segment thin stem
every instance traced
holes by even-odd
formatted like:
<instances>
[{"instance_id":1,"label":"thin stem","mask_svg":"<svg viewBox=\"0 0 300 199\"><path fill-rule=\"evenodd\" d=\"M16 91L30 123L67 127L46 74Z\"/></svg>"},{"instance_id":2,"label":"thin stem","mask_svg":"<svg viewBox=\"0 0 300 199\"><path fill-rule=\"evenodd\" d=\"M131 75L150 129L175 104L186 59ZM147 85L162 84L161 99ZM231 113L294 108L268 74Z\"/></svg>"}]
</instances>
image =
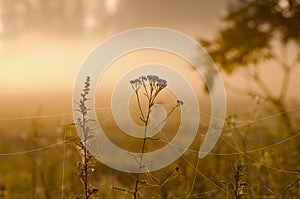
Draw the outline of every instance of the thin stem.
<instances>
[{"instance_id":1,"label":"thin stem","mask_svg":"<svg viewBox=\"0 0 300 199\"><path fill-rule=\"evenodd\" d=\"M253 75L252 73L252 77L251 75L252 78L257 84L260 88L263 93L267 95L266 96L272 100L276 98L274 97L273 93L270 90L265 84L264 82L255 71Z\"/></svg>"},{"instance_id":2,"label":"thin stem","mask_svg":"<svg viewBox=\"0 0 300 199\"><path fill-rule=\"evenodd\" d=\"M239 199L238 188L239 190L239 184L238 180L235 180L235 188L234 192L235 196L236 199Z\"/></svg>"},{"instance_id":3,"label":"thin stem","mask_svg":"<svg viewBox=\"0 0 300 199\"><path fill-rule=\"evenodd\" d=\"M88 199L88 174L87 176L88 171L88 167L87 154L87 150L86 146L87 142L87 137L86 120L84 113L83 115L83 127L84 133L83 131L84 135L84 149L83 147L84 151L84 184L85 198Z\"/></svg>"},{"instance_id":4,"label":"thin stem","mask_svg":"<svg viewBox=\"0 0 300 199\"><path fill-rule=\"evenodd\" d=\"M85 194L86 199L88 198L88 183L87 185L88 180L87 171L88 173L87 169L88 171L87 164L87 150L85 146L84 151L84 163L85 161L84 165L85 164L84 166L85 178L84 182ZM85 143L86 145L86 142Z\"/></svg>"},{"instance_id":5,"label":"thin stem","mask_svg":"<svg viewBox=\"0 0 300 199\"><path fill-rule=\"evenodd\" d=\"M85 85L82 93L80 94L81 98L76 104L79 105L78 110L81 114L81 116L77 119L79 127L81 128L82 132L82 138L83 140L78 144L80 148L80 154L81 160L78 167L79 171L79 175L82 182L84 191L83 198L87 199L89 198L99 190L93 187L92 187L90 183L89 182L89 170L90 166L93 166L92 161L91 163L92 158L89 154L88 150L87 149L87 144L90 137L89 138L90 129L88 125L88 124L91 120L88 119L88 111L91 110L87 107L86 102L88 99L89 101L88 96L90 88L90 79L89 75L86 79Z\"/></svg>"},{"instance_id":6,"label":"thin stem","mask_svg":"<svg viewBox=\"0 0 300 199\"><path fill-rule=\"evenodd\" d=\"M66 140L67 128L68 124L64 126L64 130L63 143L63 154L62 169L62 174L61 185L62 183L61 188L61 199L65 198L64 197L64 188L65 184L64 186L65 171L66 155L66 149L65 144Z\"/></svg>"},{"instance_id":7,"label":"thin stem","mask_svg":"<svg viewBox=\"0 0 300 199\"><path fill-rule=\"evenodd\" d=\"M144 125L144 135L143 140L139 165L138 172L136 176L135 184L133 193L134 199L136 199L138 194L138 190L140 181L140 173L141 169L144 165L143 164L143 159L145 151L146 146L147 134L147 128L151 111L151 109L154 104L155 99L160 91L164 88L166 87L167 83L165 80L161 79L160 80L157 76L153 76L149 75L147 79L145 76L142 76L138 79L136 79L129 82L133 85L134 85L133 88L135 92L138 104L138 105L141 115L140 119L143 121ZM148 106L147 113L145 116L142 110L141 103L139 97L138 88L142 85L145 91L145 95L148 101ZM146 80L149 84L149 89L146 84Z\"/></svg>"},{"instance_id":8,"label":"thin stem","mask_svg":"<svg viewBox=\"0 0 300 199\"><path fill-rule=\"evenodd\" d=\"M288 134L293 134L294 132L294 128L291 122L291 120L290 116L286 113L286 109L284 101L284 97L285 97L289 81L290 73L290 71L288 67L286 67L285 72L286 73L283 82L281 90L281 92L279 95L279 97L275 97L268 87L266 86L264 82L255 71L254 74L250 74L251 78L254 80L266 97L280 112L285 113L281 115L282 118L288 131Z\"/></svg>"},{"instance_id":9,"label":"thin stem","mask_svg":"<svg viewBox=\"0 0 300 199\"><path fill-rule=\"evenodd\" d=\"M148 99L149 101L150 99L149 98L149 94L145 83L144 80L142 82L146 95Z\"/></svg>"},{"instance_id":10,"label":"thin stem","mask_svg":"<svg viewBox=\"0 0 300 199\"><path fill-rule=\"evenodd\" d=\"M282 81L281 90L280 88L279 100L280 98L283 102L285 97L286 97L286 92L287 94L289 84L290 76L290 67L289 67L283 63L282 67L284 71L284 76Z\"/></svg>"},{"instance_id":11,"label":"thin stem","mask_svg":"<svg viewBox=\"0 0 300 199\"><path fill-rule=\"evenodd\" d=\"M139 171L136 178L135 185L134 193L133 196L134 194L134 199L136 199L138 190L138 186L140 177L140 170L142 166L143 157L145 152L145 148L147 137L146 138L147 132L147 127L149 119L151 107L152 107L149 100L147 115L147 116L144 122L144 128L145 126L144 135L142 147L141 154L142 154L140 159L139 166ZM151 92L152 94L152 89Z\"/></svg>"},{"instance_id":12,"label":"thin stem","mask_svg":"<svg viewBox=\"0 0 300 199\"><path fill-rule=\"evenodd\" d=\"M138 102L138 106L141 114L142 120L145 121L145 118L141 107L141 103L139 97L138 90L136 90L135 93L136 93L136 97Z\"/></svg>"},{"instance_id":13,"label":"thin stem","mask_svg":"<svg viewBox=\"0 0 300 199\"><path fill-rule=\"evenodd\" d=\"M197 158L197 160L195 168L193 180L191 188L189 192L186 197L187 198L189 198L191 195L194 189L196 181L197 175L197 171L199 163L199 160L201 159Z\"/></svg>"}]
</instances>

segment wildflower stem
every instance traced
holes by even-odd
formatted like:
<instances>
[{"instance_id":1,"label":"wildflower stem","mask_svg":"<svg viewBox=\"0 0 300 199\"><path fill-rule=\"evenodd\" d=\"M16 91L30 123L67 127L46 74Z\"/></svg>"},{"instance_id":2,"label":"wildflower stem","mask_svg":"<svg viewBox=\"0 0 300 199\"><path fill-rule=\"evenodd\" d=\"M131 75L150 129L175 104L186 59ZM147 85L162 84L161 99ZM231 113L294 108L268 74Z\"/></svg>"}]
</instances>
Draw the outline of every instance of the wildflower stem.
<instances>
[{"instance_id":1,"label":"wildflower stem","mask_svg":"<svg viewBox=\"0 0 300 199\"><path fill-rule=\"evenodd\" d=\"M140 170L142 166L143 158L145 152L145 148L147 137L147 127L149 119L151 107L152 107L149 100L147 115L146 119L144 121L144 134L142 148L141 152L141 156L139 164L139 171L136 178L135 185L134 193L133 196L134 194L134 199L136 199L138 190L138 186L140 178Z\"/></svg>"},{"instance_id":2,"label":"wildflower stem","mask_svg":"<svg viewBox=\"0 0 300 199\"><path fill-rule=\"evenodd\" d=\"M89 122L91 121L88 117L88 113L89 109L87 105L88 96L90 88L90 77L87 77L83 91L80 95L81 96L80 101L75 103L78 104L79 108L78 110L80 114L80 116L77 120L77 124L80 128L82 131L82 142L78 144L81 157L81 161L78 164L79 175L83 185L84 193L80 198L89 199L92 195L97 193L98 189L94 187L92 187L91 183L89 181L89 177L93 171L94 163L93 164L93 159L90 155L89 151L87 150L87 146L88 142L92 137L91 133L91 129L89 127Z\"/></svg>"},{"instance_id":3,"label":"wildflower stem","mask_svg":"<svg viewBox=\"0 0 300 199\"><path fill-rule=\"evenodd\" d=\"M138 194L139 183L141 182L140 179L141 174L140 173L142 167L144 167L143 163L143 159L145 151L146 146L147 134L147 128L149 121L152 106L154 105L154 102L160 91L166 87L167 85L167 81L159 78L158 76L154 75L148 75L147 77L143 76L142 76L137 79L131 80L130 82L135 93L137 100L141 116L140 117L144 124L144 133L140 159L138 171L135 182L133 194L133 198L136 199ZM140 98L138 91L138 90L142 85L145 91L144 95L146 96L148 104L146 115L143 113L141 105ZM167 117L167 119L170 115L178 106L183 105L183 102L177 100L177 103L172 109L169 113Z\"/></svg>"},{"instance_id":4,"label":"wildflower stem","mask_svg":"<svg viewBox=\"0 0 300 199\"><path fill-rule=\"evenodd\" d=\"M88 169L87 154L86 144L86 140L85 138L84 145L84 177L85 175L84 183L85 195L86 199L88 199L88 177L87 172L88 174Z\"/></svg>"},{"instance_id":5,"label":"wildflower stem","mask_svg":"<svg viewBox=\"0 0 300 199\"><path fill-rule=\"evenodd\" d=\"M86 116L86 112L82 112L82 120L83 138L83 147L84 169L83 177L84 188L85 198L88 199L89 195L88 197L88 164L87 147L86 149L87 143L87 139L88 135L86 123L87 121Z\"/></svg>"},{"instance_id":6,"label":"wildflower stem","mask_svg":"<svg viewBox=\"0 0 300 199\"><path fill-rule=\"evenodd\" d=\"M151 100L149 98L149 94L145 83L143 79L142 84L143 85L147 98L149 99L147 100Z\"/></svg>"},{"instance_id":7,"label":"wildflower stem","mask_svg":"<svg viewBox=\"0 0 300 199\"><path fill-rule=\"evenodd\" d=\"M136 93L136 97L138 102L138 106L141 114L142 120L145 121L145 119L141 106L140 98L139 97L138 90L136 90L135 93Z\"/></svg>"}]
</instances>

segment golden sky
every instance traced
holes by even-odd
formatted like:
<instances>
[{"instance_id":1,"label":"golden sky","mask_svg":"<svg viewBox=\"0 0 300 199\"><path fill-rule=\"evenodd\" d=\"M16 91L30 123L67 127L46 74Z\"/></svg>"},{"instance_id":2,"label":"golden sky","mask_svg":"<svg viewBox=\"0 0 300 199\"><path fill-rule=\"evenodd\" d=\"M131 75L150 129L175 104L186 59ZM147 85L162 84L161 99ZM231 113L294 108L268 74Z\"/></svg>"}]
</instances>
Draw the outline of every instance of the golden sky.
<instances>
[{"instance_id":1,"label":"golden sky","mask_svg":"<svg viewBox=\"0 0 300 199\"><path fill-rule=\"evenodd\" d=\"M111 36L125 30L141 27L153 26L173 29L188 35L196 40L200 38L213 38L217 33L217 28L222 26L221 17L225 12L228 1L212 0L191 0L187 1L177 0L152 1L148 0L88 0L84 1L76 0L59 0L43 1L39 0L25 1L6 1L0 0L0 86L1 102L15 107L26 99L25 95L35 95L39 93L45 97L33 106L36 112L38 103L47 108L50 102L46 96L54 96L58 93L64 92L71 104L72 87L82 63L96 46ZM272 63L263 63L264 67L260 71L267 83L275 90L280 87L278 79L282 78L281 71ZM223 74L226 82L242 89L253 86L243 75L241 70L234 75L230 76ZM297 95L300 70L296 69L291 77L290 88L290 95ZM288 54L293 54L293 47L291 47ZM50 107L48 111L53 111ZM56 106L63 107L61 104Z\"/></svg>"},{"instance_id":2,"label":"golden sky","mask_svg":"<svg viewBox=\"0 0 300 199\"><path fill-rule=\"evenodd\" d=\"M21 1L9 4L1 2L0 11L0 90L15 90L37 89L42 90L51 88L58 89L71 89L77 73L81 64L91 51L100 43L112 35L132 28L150 26L155 26L175 29L184 33L196 39L200 36L208 36L212 34L217 26L218 18L224 9L224 1L201 1L193 0L186 3L177 0L158 1L160 2L133 0L129 1L109 0L102 1L88 0L82 9L81 17L68 18L64 16L54 18L59 6L63 6L63 12L67 13L68 7L72 7L72 4L67 4L68 0L64 0L65 4L58 6L53 15L45 16L45 13L34 13L34 17L40 17L45 19L44 23L28 17L33 14L30 8L38 7L39 1L31 5L23 5ZM6 9L11 9L23 17L19 16L8 18ZM65 21L66 25L56 25L55 20L62 20L62 17ZM51 3L47 6L51 7Z\"/></svg>"}]
</instances>

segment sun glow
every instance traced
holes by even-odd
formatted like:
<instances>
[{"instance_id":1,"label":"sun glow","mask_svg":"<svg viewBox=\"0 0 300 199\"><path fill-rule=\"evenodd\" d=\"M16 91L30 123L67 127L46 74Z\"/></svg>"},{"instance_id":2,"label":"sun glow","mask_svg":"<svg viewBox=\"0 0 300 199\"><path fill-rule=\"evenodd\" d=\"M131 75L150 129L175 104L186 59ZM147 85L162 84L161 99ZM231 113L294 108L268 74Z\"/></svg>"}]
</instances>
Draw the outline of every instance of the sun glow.
<instances>
[{"instance_id":1,"label":"sun glow","mask_svg":"<svg viewBox=\"0 0 300 199\"><path fill-rule=\"evenodd\" d=\"M118 8L119 2L119 0L105 0L104 2L104 6L107 13L112 15L116 13Z\"/></svg>"}]
</instances>

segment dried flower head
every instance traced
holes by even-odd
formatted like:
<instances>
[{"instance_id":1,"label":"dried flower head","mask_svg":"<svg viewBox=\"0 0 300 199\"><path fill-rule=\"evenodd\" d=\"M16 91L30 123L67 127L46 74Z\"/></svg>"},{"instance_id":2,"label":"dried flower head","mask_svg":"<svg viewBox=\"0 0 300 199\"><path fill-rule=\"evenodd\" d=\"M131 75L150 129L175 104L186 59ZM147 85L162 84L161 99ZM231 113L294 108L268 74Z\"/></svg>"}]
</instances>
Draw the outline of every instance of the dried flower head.
<instances>
[{"instance_id":1,"label":"dried flower head","mask_svg":"<svg viewBox=\"0 0 300 199\"><path fill-rule=\"evenodd\" d=\"M177 102L178 105L182 106L184 103L182 100L178 99Z\"/></svg>"},{"instance_id":2,"label":"dried flower head","mask_svg":"<svg viewBox=\"0 0 300 199\"><path fill-rule=\"evenodd\" d=\"M141 80L139 79L135 79L130 81L132 87L134 91L136 91L140 88L141 84Z\"/></svg>"}]
</instances>

